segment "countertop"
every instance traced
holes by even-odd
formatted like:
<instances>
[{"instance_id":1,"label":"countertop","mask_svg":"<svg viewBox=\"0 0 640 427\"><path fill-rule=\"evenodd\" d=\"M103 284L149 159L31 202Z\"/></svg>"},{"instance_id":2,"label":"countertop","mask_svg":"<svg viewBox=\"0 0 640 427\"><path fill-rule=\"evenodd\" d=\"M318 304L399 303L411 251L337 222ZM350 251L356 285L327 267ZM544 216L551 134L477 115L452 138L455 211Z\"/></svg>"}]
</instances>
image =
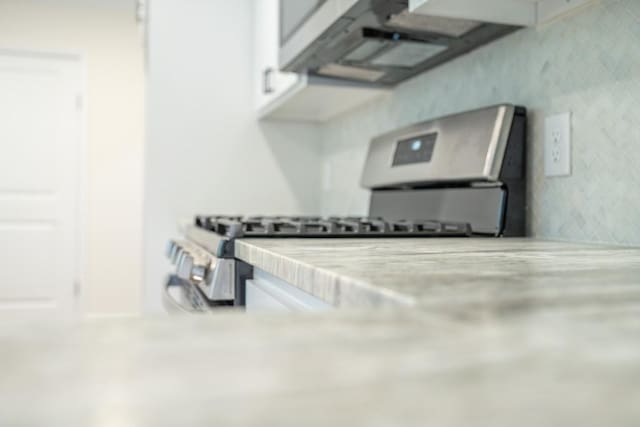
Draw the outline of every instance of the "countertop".
<instances>
[{"instance_id":1,"label":"countertop","mask_svg":"<svg viewBox=\"0 0 640 427\"><path fill-rule=\"evenodd\" d=\"M338 311L332 313L257 317L233 312L210 315L168 318L88 321L80 324L0 324L0 426L21 426L331 426L532 426L637 426L640 415L640 309L628 306L602 311L594 309L566 311L524 310L488 315L484 313L431 313L421 310Z\"/></svg>"},{"instance_id":2,"label":"countertop","mask_svg":"<svg viewBox=\"0 0 640 427\"><path fill-rule=\"evenodd\" d=\"M640 414L640 251L636 249L510 239L432 240L256 240L236 241L239 257L348 309L326 312L277 315L253 315L227 309L204 315L149 318L86 320L81 322L0 322L0 425L5 426L307 426L549 426L637 426Z\"/></svg>"},{"instance_id":3,"label":"countertop","mask_svg":"<svg viewBox=\"0 0 640 427\"><path fill-rule=\"evenodd\" d=\"M531 305L597 304L617 304L635 301L640 303L640 248L558 242L529 239L461 238L419 239L256 239L236 240L235 256L337 307L415 306L437 309L444 307L478 307L488 309L510 309Z\"/></svg>"}]
</instances>

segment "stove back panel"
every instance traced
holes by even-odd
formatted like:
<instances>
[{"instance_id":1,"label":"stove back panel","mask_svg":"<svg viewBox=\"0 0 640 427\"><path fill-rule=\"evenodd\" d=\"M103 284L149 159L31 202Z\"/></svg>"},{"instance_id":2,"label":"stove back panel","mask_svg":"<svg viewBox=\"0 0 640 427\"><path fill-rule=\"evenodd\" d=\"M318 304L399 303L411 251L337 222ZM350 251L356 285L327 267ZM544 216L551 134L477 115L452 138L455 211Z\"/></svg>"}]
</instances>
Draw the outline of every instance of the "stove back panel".
<instances>
[{"instance_id":1,"label":"stove back panel","mask_svg":"<svg viewBox=\"0 0 640 427\"><path fill-rule=\"evenodd\" d=\"M514 116L523 116L524 112L519 108L509 104L504 104L452 115L409 126L374 138L371 142L361 180L362 187L372 189L414 187L430 185L443 185L478 182L498 182L503 165L504 156L514 121Z\"/></svg>"},{"instance_id":2,"label":"stove back panel","mask_svg":"<svg viewBox=\"0 0 640 427\"><path fill-rule=\"evenodd\" d=\"M420 219L443 220L454 222L469 223L474 234L501 235L504 227L504 214L507 201L507 192L501 187L483 187L479 188L464 188L420 189L400 191L386 190L372 191L370 206L370 217L382 217L388 220L411 220Z\"/></svg>"}]
</instances>

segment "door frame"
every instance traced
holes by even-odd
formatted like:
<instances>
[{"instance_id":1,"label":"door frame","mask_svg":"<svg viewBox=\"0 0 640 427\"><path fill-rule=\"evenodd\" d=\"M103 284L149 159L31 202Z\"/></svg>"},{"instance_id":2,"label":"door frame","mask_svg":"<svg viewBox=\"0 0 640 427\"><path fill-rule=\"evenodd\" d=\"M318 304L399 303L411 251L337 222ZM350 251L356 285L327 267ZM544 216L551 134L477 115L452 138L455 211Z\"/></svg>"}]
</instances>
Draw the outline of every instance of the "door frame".
<instances>
[{"instance_id":1,"label":"door frame","mask_svg":"<svg viewBox=\"0 0 640 427\"><path fill-rule=\"evenodd\" d=\"M72 292L71 311L70 315L74 317L82 317L85 313L85 294L87 289L88 269L88 198L89 190L88 125L88 70L85 52L79 51L62 51L56 50L6 47L0 46L0 55L9 56L54 59L77 62L79 74L77 100L79 107L80 132L77 150L78 159L77 172L78 182L75 189L76 193L75 208L76 221L73 228L74 238L74 251L75 257L73 261L74 279Z\"/></svg>"}]
</instances>

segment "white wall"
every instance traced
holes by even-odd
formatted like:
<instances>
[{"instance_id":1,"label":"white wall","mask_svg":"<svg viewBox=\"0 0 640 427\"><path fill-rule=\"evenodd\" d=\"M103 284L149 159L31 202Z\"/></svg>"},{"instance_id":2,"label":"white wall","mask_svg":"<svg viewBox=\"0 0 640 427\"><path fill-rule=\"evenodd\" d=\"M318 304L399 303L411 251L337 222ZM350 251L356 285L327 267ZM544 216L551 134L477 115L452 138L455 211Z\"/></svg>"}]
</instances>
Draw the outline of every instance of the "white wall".
<instances>
[{"instance_id":1,"label":"white wall","mask_svg":"<svg viewBox=\"0 0 640 427\"><path fill-rule=\"evenodd\" d=\"M252 95L253 29L251 0L151 0L149 14L149 62L147 88L147 130L145 188L145 305L148 311L161 311L160 296L162 282L170 269L163 253L167 240L177 235L178 220L191 218L198 213L260 214L277 213L316 213L319 209L318 187L320 171L317 160L319 147L318 131L315 126L298 124L270 123L259 124L254 116Z\"/></svg>"},{"instance_id":2,"label":"white wall","mask_svg":"<svg viewBox=\"0 0 640 427\"><path fill-rule=\"evenodd\" d=\"M103 315L140 313L141 304L142 258L142 215L144 116L144 79L143 50L134 17L135 0L0 0L0 48L77 53L84 55L87 68L87 147L84 167L87 171L86 194L83 209L86 213L86 227L84 231L85 265L83 281L83 307L88 314Z\"/></svg>"}]
</instances>

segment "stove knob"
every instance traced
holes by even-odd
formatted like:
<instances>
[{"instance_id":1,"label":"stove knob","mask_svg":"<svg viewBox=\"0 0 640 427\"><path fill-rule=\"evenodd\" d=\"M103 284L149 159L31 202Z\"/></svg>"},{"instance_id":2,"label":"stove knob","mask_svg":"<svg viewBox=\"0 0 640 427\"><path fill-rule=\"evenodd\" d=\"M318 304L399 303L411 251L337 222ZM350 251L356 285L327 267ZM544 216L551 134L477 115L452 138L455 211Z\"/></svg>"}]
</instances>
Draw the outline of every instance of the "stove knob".
<instances>
[{"instance_id":1,"label":"stove knob","mask_svg":"<svg viewBox=\"0 0 640 427\"><path fill-rule=\"evenodd\" d=\"M179 244L180 243L176 243L173 247L172 251L170 255L170 259L173 265L174 264L177 262L178 257L180 254L182 250L182 249Z\"/></svg>"},{"instance_id":2,"label":"stove knob","mask_svg":"<svg viewBox=\"0 0 640 427\"><path fill-rule=\"evenodd\" d=\"M196 264L191 268L190 279L196 283L200 283L204 281L206 277L208 271L208 267L204 265Z\"/></svg>"},{"instance_id":3,"label":"stove knob","mask_svg":"<svg viewBox=\"0 0 640 427\"><path fill-rule=\"evenodd\" d=\"M167 258L170 260L172 260L173 254L177 247L176 242L172 241L171 240L167 246Z\"/></svg>"},{"instance_id":4,"label":"stove knob","mask_svg":"<svg viewBox=\"0 0 640 427\"><path fill-rule=\"evenodd\" d=\"M182 257L188 254L187 250L186 249L183 245L184 244L179 244L178 248L175 254L174 263L177 264L181 261Z\"/></svg>"},{"instance_id":5,"label":"stove knob","mask_svg":"<svg viewBox=\"0 0 640 427\"><path fill-rule=\"evenodd\" d=\"M171 258L172 253L176 244L175 243L173 240L169 240L167 243L165 250L165 255L168 257L166 258Z\"/></svg>"},{"instance_id":6,"label":"stove knob","mask_svg":"<svg viewBox=\"0 0 640 427\"><path fill-rule=\"evenodd\" d=\"M186 280L190 280L194 261L193 257L185 252L182 252L181 256L177 264L177 276Z\"/></svg>"},{"instance_id":7,"label":"stove knob","mask_svg":"<svg viewBox=\"0 0 640 427\"><path fill-rule=\"evenodd\" d=\"M179 247L175 253L175 255L173 261L174 264L179 266L182 261L183 257L187 255L186 251L181 247Z\"/></svg>"}]
</instances>

